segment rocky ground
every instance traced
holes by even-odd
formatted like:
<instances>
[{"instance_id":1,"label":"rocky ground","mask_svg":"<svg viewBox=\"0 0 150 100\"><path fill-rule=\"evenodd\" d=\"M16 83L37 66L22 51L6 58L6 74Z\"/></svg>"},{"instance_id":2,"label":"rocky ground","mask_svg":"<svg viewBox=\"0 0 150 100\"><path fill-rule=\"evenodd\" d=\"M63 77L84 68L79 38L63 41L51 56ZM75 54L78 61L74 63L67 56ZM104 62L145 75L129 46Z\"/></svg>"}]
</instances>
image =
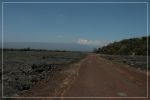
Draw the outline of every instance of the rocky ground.
<instances>
[{"instance_id":1,"label":"rocky ground","mask_svg":"<svg viewBox=\"0 0 150 100\"><path fill-rule=\"evenodd\" d=\"M143 70L147 70L147 56L142 56L134 55L136 56L124 55L107 55L101 54L100 56L105 58L109 60L111 60L115 62L122 63L130 66L131 67L137 68ZM148 60L148 65L150 63Z\"/></svg>"},{"instance_id":2,"label":"rocky ground","mask_svg":"<svg viewBox=\"0 0 150 100\"><path fill-rule=\"evenodd\" d=\"M147 81L147 77L146 72L136 71L135 68L128 67L127 68L125 64L117 63L99 56L98 54L90 54L77 63L72 64L66 69L62 71L58 74L58 78L56 75L55 80L60 80L62 81L57 81L57 85L56 87L52 89L56 91L51 91L52 88L49 86L53 85L51 83L51 78L48 78L48 82L42 81L40 82L35 86L33 88L23 92L20 96L20 99L17 98L17 100L32 100L34 99L30 97L41 97L37 100L76 100L74 99L83 100L81 99L92 100L98 99L103 100L123 100L121 99L128 100L132 100L133 98L136 100L149 100L148 97L147 90L149 90L150 88L147 87L149 79ZM22 98L24 97L29 97L27 98ZM53 98L56 97L58 98Z\"/></svg>"},{"instance_id":3,"label":"rocky ground","mask_svg":"<svg viewBox=\"0 0 150 100\"><path fill-rule=\"evenodd\" d=\"M80 60L86 54L79 52L67 52L43 51L4 51L3 58L4 56L3 67L3 90L4 96L15 96L19 95L22 91L28 90L35 86L39 82L43 80L45 81L49 79L51 79L51 82L49 82L49 85L54 88L62 79L55 77L61 74L59 73L68 68L69 65Z\"/></svg>"},{"instance_id":4,"label":"rocky ground","mask_svg":"<svg viewBox=\"0 0 150 100\"><path fill-rule=\"evenodd\" d=\"M97 97L104 96L128 96L146 96L146 78L147 60L147 56L137 56L115 55L107 55L91 54L83 60L80 60L86 56L86 53L76 52L63 52L41 51L5 51L4 54L3 78L4 88L4 96L11 97L9 96L26 97L62 97L75 96L79 97L84 96L99 96ZM137 69L144 70L139 73L139 71L135 71L135 67ZM124 91L124 87L121 87L120 82L127 88ZM116 87L116 91L114 91L113 87ZM138 91L133 91L135 87ZM131 68L127 69L126 64L129 68L131 65ZM94 91L100 91L98 92L92 92ZM95 93L101 93L96 95Z\"/></svg>"}]
</instances>

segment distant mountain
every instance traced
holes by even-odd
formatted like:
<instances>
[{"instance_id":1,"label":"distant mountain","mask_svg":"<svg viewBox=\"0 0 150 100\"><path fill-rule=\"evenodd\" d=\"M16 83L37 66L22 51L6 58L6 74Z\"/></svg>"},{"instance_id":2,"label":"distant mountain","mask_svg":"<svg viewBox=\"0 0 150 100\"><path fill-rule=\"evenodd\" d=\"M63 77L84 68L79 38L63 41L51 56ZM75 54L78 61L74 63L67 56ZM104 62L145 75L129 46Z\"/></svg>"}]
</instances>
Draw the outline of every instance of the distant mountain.
<instances>
[{"instance_id":1,"label":"distant mountain","mask_svg":"<svg viewBox=\"0 0 150 100\"><path fill-rule=\"evenodd\" d=\"M19 49L24 48L28 48L28 47L32 49L40 49L55 50L61 50L76 51L91 51L94 49L92 48L96 48L94 46L84 45L79 44L75 43L47 43L33 42L4 42L4 48L14 48Z\"/></svg>"},{"instance_id":2,"label":"distant mountain","mask_svg":"<svg viewBox=\"0 0 150 100\"><path fill-rule=\"evenodd\" d=\"M107 54L118 55L133 55L131 54L140 55L147 55L147 38L145 35L144 37L136 38L126 39L116 42L108 44L108 45L94 50L95 53ZM150 40L150 36L148 36L149 41ZM148 42L148 45L150 48L149 44ZM150 54L150 53L148 50L149 54Z\"/></svg>"}]
</instances>

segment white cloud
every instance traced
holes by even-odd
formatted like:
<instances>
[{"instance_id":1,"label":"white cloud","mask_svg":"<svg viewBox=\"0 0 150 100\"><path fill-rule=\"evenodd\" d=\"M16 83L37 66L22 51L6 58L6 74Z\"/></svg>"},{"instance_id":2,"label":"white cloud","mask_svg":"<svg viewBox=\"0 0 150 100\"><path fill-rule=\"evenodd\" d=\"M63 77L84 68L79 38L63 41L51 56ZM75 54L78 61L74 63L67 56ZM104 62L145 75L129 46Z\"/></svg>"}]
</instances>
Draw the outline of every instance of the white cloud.
<instances>
[{"instance_id":1,"label":"white cloud","mask_svg":"<svg viewBox=\"0 0 150 100\"><path fill-rule=\"evenodd\" d=\"M91 45L100 46L101 44L101 42L96 40L90 40L79 38L77 42L77 43L85 45Z\"/></svg>"}]
</instances>

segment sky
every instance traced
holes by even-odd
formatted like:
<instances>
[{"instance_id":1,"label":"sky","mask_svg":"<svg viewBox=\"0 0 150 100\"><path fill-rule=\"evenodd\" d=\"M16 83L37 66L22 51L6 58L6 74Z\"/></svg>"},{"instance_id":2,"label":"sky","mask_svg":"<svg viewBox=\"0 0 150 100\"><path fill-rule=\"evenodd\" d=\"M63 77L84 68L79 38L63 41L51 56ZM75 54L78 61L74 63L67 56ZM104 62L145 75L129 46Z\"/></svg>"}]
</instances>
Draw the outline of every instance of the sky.
<instances>
[{"instance_id":1,"label":"sky","mask_svg":"<svg viewBox=\"0 0 150 100\"><path fill-rule=\"evenodd\" d=\"M3 6L3 18L4 16L3 23L3 33L4 37L3 38L4 42L36 42L59 43L74 43L86 45L97 46L102 46L114 41L117 41L128 38L146 36L147 30L147 19L146 21L147 13L146 11L147 5L143 3L136 4L132 4L128 3L128 4L123 3L119 4L111 3L110 4L106 3L83 4L74 4L76 3L62 4L63 3L55 4L50 3L44 4L26 4L22 3L16 4L5 3Z\"/></svg>"}]
</instances>

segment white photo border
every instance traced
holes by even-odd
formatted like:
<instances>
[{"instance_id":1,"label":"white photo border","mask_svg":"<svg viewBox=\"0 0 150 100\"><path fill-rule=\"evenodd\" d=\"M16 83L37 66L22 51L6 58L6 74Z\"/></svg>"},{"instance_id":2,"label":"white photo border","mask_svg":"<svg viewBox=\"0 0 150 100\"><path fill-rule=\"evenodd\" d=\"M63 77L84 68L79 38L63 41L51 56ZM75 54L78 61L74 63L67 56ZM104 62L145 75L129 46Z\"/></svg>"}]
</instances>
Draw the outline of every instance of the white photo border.
<instances>
[{"instance_id":1,"label":"white photo border","mask_svg":"<svg viewBox=\"0 0 150 100\"><path fill-rule=\"evenodd\" d=\"M130 98L134 98L132 99L137 98L148 98L149 93L148 92L149 92L148 87L148 76L149 78L148 73L148 58L149 60L148 53L148 40L149 42L148 37L148 16L149 18L148 13L148 2L2 2L2 98L42 98L40 99L44 98L42 99L47 98L106 98L110 99L111 98L123 98L121 99ZM41 3L43 4L52 3L54 4L58 3L56 4L60 3L58 4L64 3L62 4L66 3L69 4L73 3L77 4L82 3L87 3L91 4L90 3L94 4L99 3L106 3L108 4L113 3L117 3L119 4L124 3L128 4L126 3L132 3L136 4L135 3L137 4L142 3L147 5L147 95L146 97L7 97L3 95L3 46L4 48L3 39L3 30L4 32L3 27L4 20L3 22L4 17L3 15L4 11L3 13L4 4L16 4L16 3L20 4L24 3L28 4L33 3L39 3L37 4Z\"/></svg>"}]
</instances>

